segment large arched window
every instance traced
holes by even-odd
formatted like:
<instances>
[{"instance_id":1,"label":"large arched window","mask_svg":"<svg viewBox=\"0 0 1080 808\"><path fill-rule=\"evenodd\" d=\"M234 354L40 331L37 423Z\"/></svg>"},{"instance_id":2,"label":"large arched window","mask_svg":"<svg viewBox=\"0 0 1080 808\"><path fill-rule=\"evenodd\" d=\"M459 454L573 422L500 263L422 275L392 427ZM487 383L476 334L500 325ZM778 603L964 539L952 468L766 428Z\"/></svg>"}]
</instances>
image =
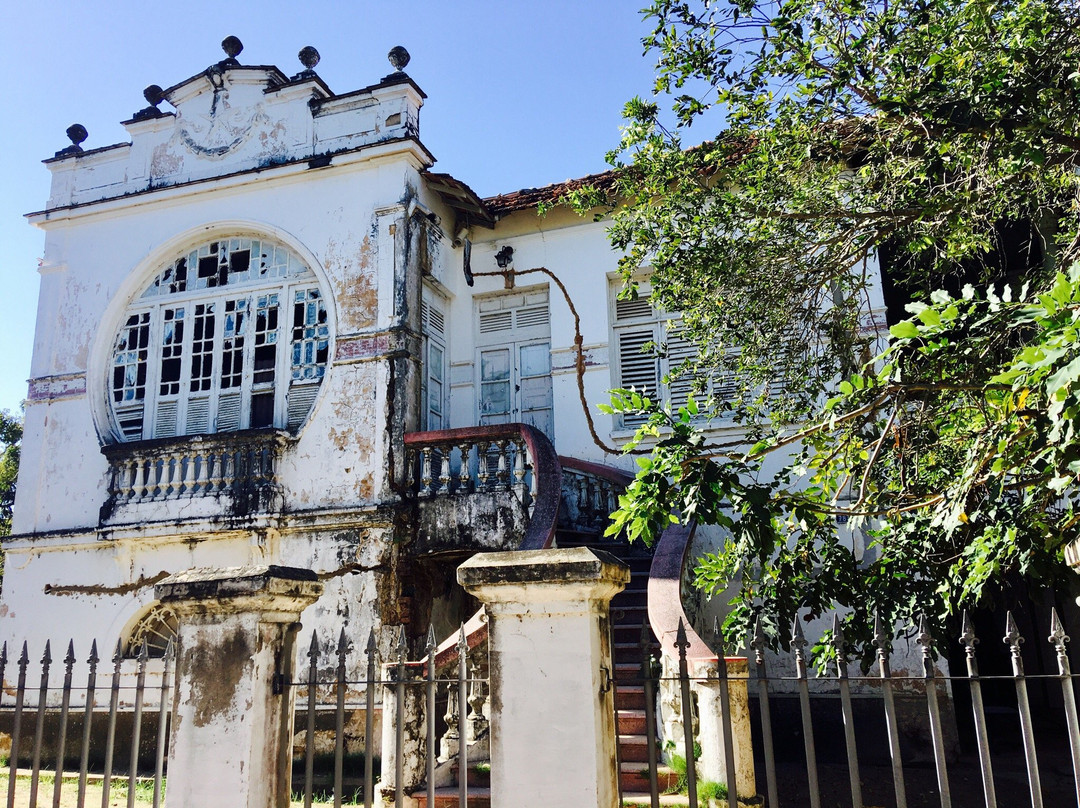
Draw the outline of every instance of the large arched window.
<instances>
[{"instance_id":1,"label":"large arched window","mask_svg":"<svg viewBox=\"0 0 1080 808\"><path fill-rule=\"evenodd\" d=\"M314 273L296 254L279 244L253 237L226 237L188 251L163 268L126 310L114 344L108 384L114 426L123 441L268 427L296 429L303 424L311 408L327 366L330 335L324 301Z\"/></svg>"}]
</instances>

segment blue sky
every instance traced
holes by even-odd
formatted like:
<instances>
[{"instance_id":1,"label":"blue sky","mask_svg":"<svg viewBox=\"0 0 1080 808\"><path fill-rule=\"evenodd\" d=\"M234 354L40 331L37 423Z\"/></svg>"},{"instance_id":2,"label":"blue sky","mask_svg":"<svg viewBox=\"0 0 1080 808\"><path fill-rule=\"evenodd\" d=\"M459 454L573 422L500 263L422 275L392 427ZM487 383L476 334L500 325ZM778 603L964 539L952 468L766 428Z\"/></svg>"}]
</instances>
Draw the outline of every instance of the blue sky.
<instances>
[{"instance_id":1,"label":"blue sky","mask_svg":"<svg viewBox=\"0 0 1080 808\"><path fill-rule=\"evenodd\" d=\"M289 75L302 69L295 55L303 45L315 45L323 59L316 70L335 92L346 92L375 82L391 70L385 55L393 45L403 44L413 56L407 71L429 96L421 115L421 138L438 159L436 170L449 172L485 195L545 184L605 169L604 153L618 142L622 104L635 94L648 95L653 81L652 62L642 55L641 37L649 29L638 12L639 3L614 0L564 0L487 2L416 0L332 2L129 2L73 2L0 0L0 111L0 230L3 315L0 321L0 409L17 409L27 390L38 287L37 262L43 251L44 234L26 223L22 214L44 208L51 177L41 161L68 144L64 129L78 121L90 131L85 149L128 140L120 122L145 105L141 90L152 82L166 88L223 58L219 42L230 33L243 40L242 64L276 64Z\"/></svg>"}]
</instances>

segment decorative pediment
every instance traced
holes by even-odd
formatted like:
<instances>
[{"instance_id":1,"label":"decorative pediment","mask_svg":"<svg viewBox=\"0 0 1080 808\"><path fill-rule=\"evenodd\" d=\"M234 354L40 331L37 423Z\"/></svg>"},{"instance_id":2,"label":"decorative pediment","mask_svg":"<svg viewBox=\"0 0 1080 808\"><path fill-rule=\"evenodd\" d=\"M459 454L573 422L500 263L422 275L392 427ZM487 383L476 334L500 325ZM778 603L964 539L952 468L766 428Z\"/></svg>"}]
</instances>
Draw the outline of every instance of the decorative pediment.
<instances>
[{"instance_id":1,"label":"decorative pediment","mask_svg":"<svg viewBox=\"0 0 1080 808\"><path fill-rule=\"evenodd\" d=\"M433 161L418 141L419 110L425 95L403 71L409 57L403 48L395 48L388 57L396 70L377 83L349 93L335 95L314 71L320 54L309 45L298 53L303 70L290 77L275 66L243 66L237 59L243 45L233 36L222 42L227 58L164 90L153 84L143 93L149 105L124 122L132 142L85 150L86 130L77 125L68 129L71 144L46 161L55 174L49 210L296 163L325 166L337 156L387 144L381 153L408 152L418 168ZM161 109L167 103L174 111Z\"/></svg>"}]
</instances>

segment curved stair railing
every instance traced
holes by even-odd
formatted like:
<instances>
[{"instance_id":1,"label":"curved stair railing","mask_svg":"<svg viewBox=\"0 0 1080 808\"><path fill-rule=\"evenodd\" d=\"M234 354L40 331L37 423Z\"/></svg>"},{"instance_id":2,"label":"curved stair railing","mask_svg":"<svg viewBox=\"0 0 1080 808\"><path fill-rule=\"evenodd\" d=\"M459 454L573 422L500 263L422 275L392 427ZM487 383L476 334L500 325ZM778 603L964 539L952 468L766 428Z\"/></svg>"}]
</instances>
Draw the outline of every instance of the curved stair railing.
<instances>
[{"instance_id":1,"label":"curved stair railing","mask_svg":"<svg viewBox=\"0 0 1080 808\"><path fill-rule=\"evenodd\" d=\"M610 522L610 515L618 508L618 497L634 478L633 474L601 464L559 455L558 460L562 470L562 496L558 522L560 529L603 533Z\"/></svg>"},{"instance_id":2,"label":"curved stair railing","mask_svg":"<svg viewBox=\"0 0 1080 808\"><path fill-rule=\"evenodd\" d=\"M409 433L403 438L415 475L412 486L418 502L447 500L467 495L499 495L510 491L517 506L522 508L526 523L520 549L542 549L551 546L557 528L562 482L562 472L558 457L549 439L541 432L524 423L505 424Z\"/></svg>"},{"instance_id":3,"label":"curved stair railing","mask_svg":"<svg viewBox=\"0 0 1080 808\"><path fill-rule=\"evenodd\" d=\"M688 525L673 525L665 530L656 546L649 575L647 600L649 624L661 648L660 714L664 739L672 741L687 761L685 738L692 736L701 753L696 766L701 777L731 786L729 772L734 768L738 795L756 795L747 688L748 667L746 657L725 656L722 665L719 656L695 631L683 607L682 586L685 571L691 560L691 546L696 530L696 522ZM680 678L689 676L690 710L683 703L684 690ZM684 717L693 714L696 726L687 736ZM679 669L685 659L685 671ZM729 745L725 740L725 735L733 742Z\"/></svg>"}]
</instances>

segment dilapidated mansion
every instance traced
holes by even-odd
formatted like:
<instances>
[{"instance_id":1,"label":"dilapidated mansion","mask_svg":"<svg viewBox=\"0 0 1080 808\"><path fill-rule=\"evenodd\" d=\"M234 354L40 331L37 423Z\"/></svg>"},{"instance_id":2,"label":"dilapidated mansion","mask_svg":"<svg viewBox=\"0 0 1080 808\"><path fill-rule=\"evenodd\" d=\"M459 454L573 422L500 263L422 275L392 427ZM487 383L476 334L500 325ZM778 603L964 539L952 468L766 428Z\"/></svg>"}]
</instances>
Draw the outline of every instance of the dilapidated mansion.
<instances>
[{"instance_id":1,"label":"dilapidated mansion","mask_svg":"<svg viewBox=\"0 0 1080 808\"><path fill-rule=\"evenodd\" d=\"M154 584L179 570L277 564L313 570L324 585L324 596L303 615L304 627L348 625L361 638L372 629L385 649L400 624L416 639L433 627L441 639L476 609L452 577L457 564L479 549L542 547L600 533L624 460L604 454L590 437L584 407L620 386L656 389L678 350L661 359L641 352L641 345L664 339L668 321L642 300L618 301L617 256L607 243L604 226L559 207L541 217L537 205L558 197L565 184L481 199L462 180L434 171L435 157L421 138L420 113L426 95L404 69L410 57L401 47L389 53L393 72L366 88L335 94L317 74L318 52L304 48L299 73L239 63L240 41L228 39L225 59L166 89L147 87L147 105L124 122L131 142L85 149L86 129L69 128L71 144L44 162L52 173L51 196L28 220L46 233L39 305L13 536L7 541L1 627L5 640L39 646L57 631L133 652L144 640L160 652L175 629L175 617L153 599ZM626 438L632 425L597 413L596 430L611 444Z\"/></svg>"}]
</instances>

